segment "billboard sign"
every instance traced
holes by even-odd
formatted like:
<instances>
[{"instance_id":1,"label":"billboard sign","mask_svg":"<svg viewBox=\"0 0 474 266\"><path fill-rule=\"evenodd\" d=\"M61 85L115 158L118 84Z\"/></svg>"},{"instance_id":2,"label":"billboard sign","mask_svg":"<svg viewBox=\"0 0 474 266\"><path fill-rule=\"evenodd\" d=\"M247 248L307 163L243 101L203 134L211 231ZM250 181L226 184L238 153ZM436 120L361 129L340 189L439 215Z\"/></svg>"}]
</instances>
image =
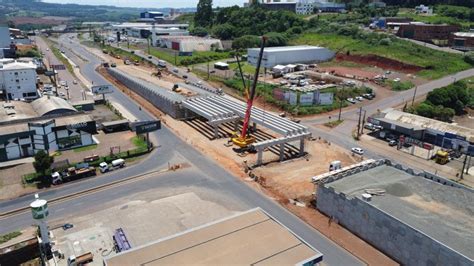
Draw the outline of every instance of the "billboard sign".
<instances>
[{"instance_id":1,"label":"billboard sign","mask_svg":"<svg viewBox=\"0 0 474 266\"><path fill-rule=\"evenodd\" d=\"M155 131L161 129L161 122L160 120L157 120L153 121L145 121L132 123L131 127L133 131L134 131L138 134L141 134Z\"/></svg>"},{"instance_id":2,"label":"billboard sign","mask_svg":"<svg viewBox=\"0 0 474 266\"><path fill-rule=\"evenodd\" d=\"M297 93L293 92L289 92L288 95L289 93L289 104L292 105L296 105L297 103Z\"/></svg>"},{"instance_id":3,"label":"billboard sign","mask_svg":"<svg viewBox=\"0 0 474 266\"><path fill-rule=\"evenodd\" d=\"M314 93L310 92L310 93L301 94L300 97L300 105L305 106L309 106L313 104Z\"/></svg>"},{"instance_id":4,"label":"billboard sign","mask_svg":"<svg viewBox=\"0 0 474 266\"><path fill-rule=\"evenodd\" d=\"M51 68L55 70L66 70L66 69L65 65L61 64L57 65L51 65Z\"/></svg>"},{"instance_id":5,"label":"billboard sign","mask_svg":"<svg viewBox=\"0 0 474 266\"><path fill-rule=\"evenodd\" d=\"M92 93L97 94L105 94L112 93L113 91L112 86L108 85L100 85L96 86L92 86L91 89Z\"/></svg>"},{"instance_id":6,"label":"billboard sign","mask_svg":"<svg viewBox=\"0 0 474 266\"><path fill-rule=\"evenodd\" d=\"M334 100L334 93L320 93L319 96L319 104L322 105L329 105L333 104Z\"/></svg>"}]
</instances>

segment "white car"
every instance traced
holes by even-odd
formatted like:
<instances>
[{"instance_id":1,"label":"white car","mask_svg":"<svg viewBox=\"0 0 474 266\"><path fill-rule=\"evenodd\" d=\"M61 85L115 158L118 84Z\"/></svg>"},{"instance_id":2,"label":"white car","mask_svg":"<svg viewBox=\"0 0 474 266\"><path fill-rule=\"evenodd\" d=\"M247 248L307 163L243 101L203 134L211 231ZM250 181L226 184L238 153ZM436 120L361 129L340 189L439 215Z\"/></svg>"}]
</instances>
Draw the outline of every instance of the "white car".
<instances>
[{"instance_id":1,"label":"white car","mask_svg":"<svg viewBox=\"0 0 474 266\"><path fill-rule=\"evenodd\" d=\"M365 99L363 98L364 97L358 96L354 98L359 101L363 101Z\"/></svg>"},{"instance_id":2,"label":"white car","mask_svg":"<svg viewBox=\"0 0 474 266\"><path fill-rule=\"evenodd\" d=\"M65 95L65 93L61 92L59 92L59 96L62 97L66 96Z\"/></svg>"},{"instance_id":3,"label":"white car","mask_svg":"<svg viewBox=\"0 0 474 266\"><path fill-rule=\"evenodd\" d=\"M347 101L353 104L357 103L356 102L353 98L347 98Z\"/></svg>"},{"instance_id":4,"label":"white car","mask_svg":"<svg viewBox=\"0 0 474 266\"><path fill-rule=\"evenodd\" d=\"M180 71L176 68L174 68L171 70L175 73L178 73Z\"/></svg>"},{"instance_id":5,"label":"white car","mask_svg":"<svg viewBox=\"0 0 474 266\"><path fill-rule=\"evenodd\" d=\"M65 81L60 81L60 85L62 86L66 86L67 84L67 82Z\"/></svg>"},{"instance_id":6,"label":"white car","mask_svg":"<svg viewBox=\"0 0 474 266\"><path fill-rule=\"evenodd\" d=\"M73 80L73 84L78 84L77 80Z\"/></svg>"},{"instance_id":7,"label":"white car","mask_svg":"<svg viewBox=\"0 0 474 266\"><path fill-rule=\"evenodd\" d=\"M353 147L351 150L352 152L357 154L362 155L364 154L364 150L361 148L357 147Z\"/></svg>"}]
</instances>

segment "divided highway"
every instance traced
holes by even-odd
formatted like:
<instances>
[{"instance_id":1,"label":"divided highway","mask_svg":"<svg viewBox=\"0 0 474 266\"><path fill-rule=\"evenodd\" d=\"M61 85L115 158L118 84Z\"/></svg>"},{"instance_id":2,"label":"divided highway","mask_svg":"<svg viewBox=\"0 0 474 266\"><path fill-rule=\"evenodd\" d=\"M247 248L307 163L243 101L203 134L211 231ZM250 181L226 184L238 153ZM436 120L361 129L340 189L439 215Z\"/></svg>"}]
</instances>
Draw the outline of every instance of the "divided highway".
<instances>
[{"instance_id":1,"label":"divided highway","mask_svg":"<svg viewBox=\"0 0 474 266\"><path fill-rule=\"evenodd\" d=\"M177 137L168 128L164 127L159 131L151 134L152 140L159 145L151 154L138 164L126 168L120 171L110 173L100 177L51 189L40 193L42 198L51 199L71 194L132 176L155 170L159 170L167 167L168 163L188 163L193 167L171 172L163 173L139 180L131 185L115 187L92 194L85 195L78 200L60 202L50 207L50 216L56 218L71 216L79 210L85 210L106 202L132 195L141 191L162 187L174 188L198 186L222 193L235 200L236 204L248 209L259 206L324 254L324 264L331 265L359 265L364 264L345 250L334 243L275 202L251 188L220 166ZM95 84L110 84L94 70L102 61L78 43L77 38L71 41L64 35L59 39L65 48L65 54L73 60L77 57L69 50L73 49L75 54L87 59L87 63L81 60L75 61L84 76ZM139 120L155 119L145 111L140 111L138 105L119 90L115 89L113 93L106 96L110 101L120 104ZM0 219L0 234L28 226L32 221L30 212L18 215ZM33 196L29 195L12 200L0 202L0 212L5 212L26 206L32 201Z\"/></svg>"}]
</instances>

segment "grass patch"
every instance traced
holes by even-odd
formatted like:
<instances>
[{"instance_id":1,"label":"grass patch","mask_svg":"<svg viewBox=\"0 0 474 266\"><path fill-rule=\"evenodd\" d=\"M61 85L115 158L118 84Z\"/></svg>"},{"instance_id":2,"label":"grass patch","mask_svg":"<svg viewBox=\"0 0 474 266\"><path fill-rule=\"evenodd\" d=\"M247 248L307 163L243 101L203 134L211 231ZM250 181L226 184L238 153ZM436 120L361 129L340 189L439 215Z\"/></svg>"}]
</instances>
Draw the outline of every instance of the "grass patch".
<instances>
[{"instance_id":1,"label":"grass patch","mask_svg":"<svg viewBox=\"0 0 474 266\"><path fill-rule=\"evenodd\" d=\"M86 151L93 150L97 148L97 144L92 144L94 145L90 145L76 148L73 149L74 152L81 152Z\"/></svg>"},{"instance_id":2,"label":"grass patch","mask_svg":"<svg viewBox=\"0 0 474 266\"><path fill-rule=\"evenodd\" d=\"M193 52L193 56L181 56L175 55L175 51L167 49L152 47L150 51L152 55L158 58L166 61L172 64L185 66L203 63L210 61L218 60L227 58L231 57L229 52L206 51L198 52Z\"/></svg>"},{"instance_id":3,"label":"grass patch","mask_svg":"<svg viewBox=\"0 0 474 266\"><path fill-rule=\"evenodd\" d=\"M132 142L137 148L142 149L146 149L147 147L147 143L144 137L140 136L134 136L131 140Z\"/></svg>"},{"instance_id":4,"label":"grass patch","mask_svg":"<svg viewBox=\"0 0 474 266\"><path fill-rule=\"evenodd\" d=\"M3 235L0 235L0 244L7 242L10 240L19 236L23 234L22 233L18 231L13 231L15 232L11 232Z\"/></svg>"},{"instance_id":5,"label":"grass patch","mask_svg":"<svg viewBox=\"0 0 474 266\"><path fill-rule=\"evenodd\" d=\"M403 91L408 90L414 87L415 86L411 81L407 81L401 82L403 81L396 82L392 80L389 80L385 82L389 85L393 91Z\"/></svg>"},{"instance_id":6,"label":"grass patch","mask_svg":"<svg viewBox=\"0 0 474 266\"><path fill-rule=\"evenodd\" d=\"M389 43L385 45L379 44L372 44L360 39L355 39L349 36L321 33L304 33L290 43L296 45L306 44L327 47L332 50L341 53L346 53L362 55L372 54L385 57L405 63L419 66L426 69L421 71L417 74L428 79L435 79L464 70L471 68L472 66L464 61L462 55L449 53L435 50L415 44L411 42L394 38L391 38Z\"/></svg>"},{"instance_id":7,"label":"grass patch","mask_svg":"<svg viewBox=\"0 0 474 266\"><path fill-rule=\"evenodd\" d=\"M324 123L324 126L331 128L334 128L338 126L339 125L345 121L343 120L336 120L332 121Z\"/></svg>"}]
</instances>

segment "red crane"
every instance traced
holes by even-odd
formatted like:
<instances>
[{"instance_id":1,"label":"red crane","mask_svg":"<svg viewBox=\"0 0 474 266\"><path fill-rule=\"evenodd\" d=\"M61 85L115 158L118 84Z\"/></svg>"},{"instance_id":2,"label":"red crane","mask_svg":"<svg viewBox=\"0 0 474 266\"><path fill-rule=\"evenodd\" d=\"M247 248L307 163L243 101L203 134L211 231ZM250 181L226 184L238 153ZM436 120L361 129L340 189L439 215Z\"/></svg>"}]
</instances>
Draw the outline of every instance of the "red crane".
<instances>
[{"instance_id":1,"label":"red crane","mask_svg":"<svg viewBox=\"0 0 474 266\"><path fill-rule=\"evenodd\" d=\"M265 43L267 38L263 35L256 69L253 81L252 86L247 98L247 106L242 129L240 136L234 136L231 141L238 146L243 148L254 142L255 142L255 138L247 134L249 124L251 115L252 108L256 90L257 83L259 75L259 72L263 55Z\"/></svg>"}]
</instances>

